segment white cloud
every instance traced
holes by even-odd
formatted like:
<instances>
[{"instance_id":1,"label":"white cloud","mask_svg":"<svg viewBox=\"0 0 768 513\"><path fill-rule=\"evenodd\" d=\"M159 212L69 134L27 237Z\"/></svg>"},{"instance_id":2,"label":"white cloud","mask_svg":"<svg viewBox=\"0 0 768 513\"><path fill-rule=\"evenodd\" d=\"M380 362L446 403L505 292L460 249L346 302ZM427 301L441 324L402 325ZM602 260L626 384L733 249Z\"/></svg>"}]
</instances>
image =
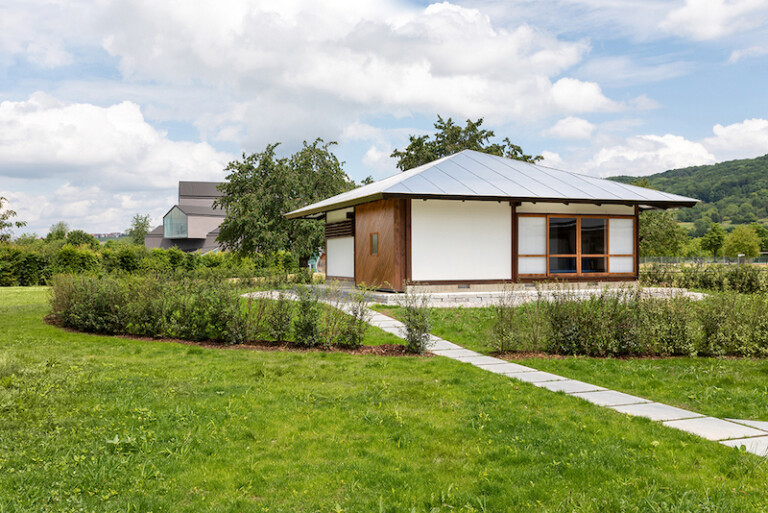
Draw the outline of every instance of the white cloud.
<instances>
[{"instance_id":1,"label":"white cloud","mask_svg":"<svg viewBox=\"0 0 768 513\"><path fill-rule=\"evenodd\" d=\"M63 102L49 95L38 92L25 101L15 102L8 101L0 102L0 174L5 182L22 179L34 186L34 190L57 188L50 193L50 200L41 201L40 195L30 191L13 197L20 203L19 215L27 220L34 220L42 225L64 218L81 228L95 229L119 218L126 227L132 213L142 210L157 212L177 186L178 180L223 180L223 169L232 156L215 150L206 143L175 142L147 123L138 106L130 102L104 107L88 104Z\"/></svg>"},{"instance_id":2,"label":"white cloud","mask_svg":"<svg viewBox=\"0 0 768 513\"><path fill-rule=\"evenodd\" d=\"M363 158L363 163L370 169L374 170L374 179L381 179L391 175L397 170L396 164L397 160L390 157L392 151L391 147L387 146L382 148L373 144L366 152Z\"/></svg>"},{"instance_id":3,"label":"white cloud","mask_svg":"<svg viewBox=\"0 0 768 513\"><path fill-rule=\"evenodd\" d=\"M438 112L458 116L495 116L501 121L523 118L539 119L552 113L615 109L618 105L607 98L596 84L565 79L553 84L553 80L581 61L590 48L586 41L564 41L524 23L499 28L481 11L444 2L418 9L395 2L357 2L341 6L325 2L252 3L246 2L197 2L194 11L181 1L155 2L128 1L113 5L103 14L103 46L120 61L120 68L127 77L182 84L200 81L256 103L282 102L299 97L317 112L329 105L337 112L362 108L371 111L432 114ZM574 97L587 100L579 106L569 100Z\"/></svg>"},{"instance_id":4,"label":"white cloud","mask_svg":"<svg viewBox=\"0 0 768 513\"><path fill-rule=\"evenodd\" d=\"M641 176L689 166L709 164L731 159L756 157L768 153L768 120L757 118L725 126L717 123L713 128L713 136L695 142L678 135L667 134L662 136L652 134L632 136L622 140L615 140L603 145L584 164L575 166L576 169L582 169L591 174L606 176L623 174L637 176Z\"/></svg>"},{"instance_id":5,"label":"white cloud","mask_svg":"<svg viewBox=\"0 0 768 513\"><path fill-rule=\"evenodd\" d=\"M600 176L627 175L642 176L656 173L671 169L704 164L711 164L716 162L716 158L700 143L690 141L680 136L668 134L662 136L654 135L639 135L628 138L620 144L600 149L583 167L586 172Z\"/></svg>"},{"instance_id":6,"label":"white cloud","mask_svg":"<svg viewBox=\"0 0 768 513\"><path fill-rule=\"evenodd\" d=\"M589 139L597 126L584 119L570 116L560 120L553 126L544 132L544 135L564 139Z\"/></svg>"},{"instance_id":7,"label":"white cloud","mask_svg":"<svg viewBox=\"0 0 768 513\"><path fill-rule=\"evenodd\" d=\"M768 153L768 119L747 119L742 122L725 126L718 124L713 127L714 137L704 139L703 143L718 156L720 160L740 158L750 158L763 155Z\"/></svg>"},{"instance_id":8,"label":"white cloud","mask_svg":"<svg viewBox=\"0 0 768 513\"><path fill-rule=\"evenodd\" d=\"M747 48L735 50L732 52L727 62L730 64L733 64L743 59L748 58L753 58L768 54L768 48L761 46L752 46Z\"/></svg>"},{"instance_id":9,"label":"white cloud","mask_svg":"<svg viewBox=\"0 0 768 513\"><path fill-rule=\"evenodd\" d=\"M686 0L685 5L669 12L665 19L660 24L660 28L677 35L698 40L708 40L715 39L758 26L763 22L768 11L768 3L764 0Z\"/></svg>"},{"instance_id":10,"label":"white cloud","mask_svg":"<svg viewBox=\"0 0 768 513\"><path fill-rule=\"evenodd\" d=\"M554 168L561 169L566 169L566 165L564 161L558 153L547 151L542 151L541 155L543 159L540 164Z\"/></svg>"}]
</instances>

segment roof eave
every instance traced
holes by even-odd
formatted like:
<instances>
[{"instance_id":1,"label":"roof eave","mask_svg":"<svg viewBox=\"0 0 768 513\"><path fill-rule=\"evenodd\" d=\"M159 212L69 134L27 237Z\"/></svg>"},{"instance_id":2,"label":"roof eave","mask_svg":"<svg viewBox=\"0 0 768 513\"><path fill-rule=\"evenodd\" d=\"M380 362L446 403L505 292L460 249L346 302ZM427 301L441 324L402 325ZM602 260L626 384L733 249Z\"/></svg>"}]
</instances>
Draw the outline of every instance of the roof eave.
<instances>
[{"instance_id":1,"label":"roof eave","mask_svg":"<svg viewBox=\"0 0 768 513\"><path fill-rule=\"evenodd\" d=\"M321 217L316 215L331 211L345 208L382 199L388 195L381 193L376 193L371 195L340 202L325 206L317 207L306 207L296 210L283 215L288 219Z\"/></svg>"},{"instance_id":2,"label":"roof eave","mask_svg":"<svg viewBox=\"0 0 768 513\"><path fill-rule=\"evenodd\" d=\"M546 203L583 204L605 204L635 206L645 206L662 209L677 208L691 208L701 201L693 199L685 200L679 200L611 199L564 198L492 196L436 194L398 193L380 192L371 195L328 205L299 209L285 214L286 219L309 218L319 218L326 212L354 206L382 199L411 199L434 200L481 201Z\"/></svg>"}]
</instances>

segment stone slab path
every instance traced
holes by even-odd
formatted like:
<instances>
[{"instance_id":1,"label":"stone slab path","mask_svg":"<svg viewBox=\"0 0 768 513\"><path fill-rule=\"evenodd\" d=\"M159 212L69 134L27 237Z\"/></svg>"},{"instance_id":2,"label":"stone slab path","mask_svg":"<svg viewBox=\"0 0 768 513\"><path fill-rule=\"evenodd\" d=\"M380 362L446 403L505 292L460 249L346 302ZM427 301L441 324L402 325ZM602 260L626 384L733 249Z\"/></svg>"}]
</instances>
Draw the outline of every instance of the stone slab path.
<instances>
[{"instance_id":1,"label":"stone slab path","mask_svg":"<svg viewBox=\"0 0 768 513\"><path fill-rule=\"evenodd\" d=\"M768 422L732 419L719 419L601 387L481 354L432 335L428 350L434 354L468 364L490 372L506 376L555 392L560 392L627 415L647 418L662 423L666 426L684 431L735 448L744 447L747 451L768 458ZM402 338L405 331L404 325L398 321L370 309L370 324Z\"/></svg>"}]
</instances>

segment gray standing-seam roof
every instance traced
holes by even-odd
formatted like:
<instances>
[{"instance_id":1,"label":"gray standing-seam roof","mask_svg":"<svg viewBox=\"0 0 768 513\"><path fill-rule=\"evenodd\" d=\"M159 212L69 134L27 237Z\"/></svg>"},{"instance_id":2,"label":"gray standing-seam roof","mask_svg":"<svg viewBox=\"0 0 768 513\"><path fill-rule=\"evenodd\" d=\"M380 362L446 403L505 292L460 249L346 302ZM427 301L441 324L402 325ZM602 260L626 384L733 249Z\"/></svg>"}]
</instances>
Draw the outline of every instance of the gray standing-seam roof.
<instances>
[{"instance_id":1,"label":"gray standing-seam roof","mask_svg":"<svg viewBox=\"0 0 768 513\"><path fill-rule=\"evenodd\" d=\"M549 202L598 203L640 205L646 208L692 207L700 200L556 169L470 150L464 150L455 154L321 201L285 214L289 218L311 217L321 213L386 198L446 199L467 200L497 200Z\"/></svg>"}]
</instances>

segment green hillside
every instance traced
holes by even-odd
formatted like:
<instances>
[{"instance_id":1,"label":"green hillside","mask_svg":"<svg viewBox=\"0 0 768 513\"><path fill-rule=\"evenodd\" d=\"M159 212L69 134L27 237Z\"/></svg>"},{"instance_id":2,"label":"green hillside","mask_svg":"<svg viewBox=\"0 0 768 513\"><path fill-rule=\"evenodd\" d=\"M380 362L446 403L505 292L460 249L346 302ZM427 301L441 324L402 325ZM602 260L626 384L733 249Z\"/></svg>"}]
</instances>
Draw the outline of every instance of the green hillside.
<instances>
[{"instance_id":1,"label":"green hillside","mask_svg":"<svg viewBox=\"0 0 768 513\"><path fill-rule=\"evenodd\" d=\"M728 161L712 165L700 166L671 170L645 177L652 188L699 199L703 202L692 209L681 209L678 213L678 220L684 223L693 223L694 232L705 231L711 221L728 225L745 224L757 221L768 225L768 154L758 158ZM634 181L638 177L621 176L610 179L626 183Z\"/></svg>"}]
</instances>

